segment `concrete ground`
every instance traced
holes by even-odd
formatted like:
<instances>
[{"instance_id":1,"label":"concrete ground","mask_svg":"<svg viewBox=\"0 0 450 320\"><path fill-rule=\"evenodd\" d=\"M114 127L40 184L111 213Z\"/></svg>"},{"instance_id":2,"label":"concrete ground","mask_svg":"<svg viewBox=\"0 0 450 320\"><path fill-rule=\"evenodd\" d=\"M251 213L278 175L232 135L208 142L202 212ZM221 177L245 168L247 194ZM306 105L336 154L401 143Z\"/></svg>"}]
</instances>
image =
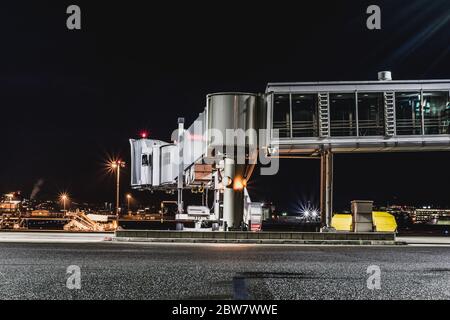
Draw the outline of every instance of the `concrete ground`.
<instances>
[{"instance_id":1,"label":"concrete ground","mask_svg":"<svg viewBox=\"0 0 450 320\"><path fill-rule=\"evenodd\" d=\"M37 233L29 234L20 239L20 234L0 233L0 299L353 299L450 299L450 247L441 245L397 246L328 246L217 244L196 244L118 243L110 241L111 234L82 235L78 234L64 235L63 239L55 239L56 235L45 234L45 239ZM81 274L81 290L69 289L72 278L67 272L69 266L79 266ZM368 271L380 269L380 289L368 289L375 283Z\"/></svg>"},{"instance_id":2,"label":"concrete ground","mask_svg":"<svg viewBox=\"0 0 450 320\"><path fill-rule=\"evenodd\" d=\"M51 243L55 242L64 243L77 243L100 242L114 240L114 233L78 233L56 232L0 232L0 242L17 242L28 243L32 242L41 243ZM450 246L450 237L432 237L428 236L424 237L412 236L396 237L396 240L400 242L404 242L410 245L437 245Z\"/></svg>"},{"instance_id":3,"label":"concrete ground","mask_svg":"<svg viewBox=\"0 0 450 320\"><path fill-rule=\"evenodd\" d=\"M114 235L113 233L79 233L57 232L36 232L0 232L0 242L31 243L79 243L100 242L111 239Z\"/></svg>"},{"instance_id":4,"label":"concrete ground","mask_svg":"<svg viewBox=\"0 0 450 320\"><path fill-rule=\"evenodd\" d=\"M446 245L450 246L450 237L440 237L428 236L424 237L414 236L405 236L401 237L397 237L397 241L405 242L410 245Z\"/></svg>"}]
</instances>

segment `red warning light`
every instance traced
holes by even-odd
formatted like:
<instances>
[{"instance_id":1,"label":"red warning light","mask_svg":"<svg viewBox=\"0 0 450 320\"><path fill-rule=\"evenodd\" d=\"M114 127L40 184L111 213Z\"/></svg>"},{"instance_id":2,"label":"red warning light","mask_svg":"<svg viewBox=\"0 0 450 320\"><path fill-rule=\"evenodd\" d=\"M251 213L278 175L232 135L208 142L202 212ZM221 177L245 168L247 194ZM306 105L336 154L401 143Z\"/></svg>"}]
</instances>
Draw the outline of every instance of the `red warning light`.
<instances>
[{"instance_id":1,"label":"red warning light","mask_svg":"<svg viewBox=\"0 0 450 320\"><path fill-rule=\"evenodd\" d=\"M149 135L147 131L142 131L140 134L140 135L142 139L146 139L148 136Z\"/></svg>"}]
</instances>

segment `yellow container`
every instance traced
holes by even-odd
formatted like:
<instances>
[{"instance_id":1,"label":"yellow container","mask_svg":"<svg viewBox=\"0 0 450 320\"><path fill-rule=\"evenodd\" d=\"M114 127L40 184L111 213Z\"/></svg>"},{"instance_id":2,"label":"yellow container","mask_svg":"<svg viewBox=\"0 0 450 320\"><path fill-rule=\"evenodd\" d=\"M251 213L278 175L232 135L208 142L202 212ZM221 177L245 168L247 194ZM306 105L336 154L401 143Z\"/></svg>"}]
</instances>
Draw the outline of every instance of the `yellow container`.
<instances>
[{"instance_id":1,"label":"yellow container","mask_svg":"<svg viewBox=\"0 0 450 320\"><path fill-rule=\"evenodd\" d=\"M375 228L375 231L380 232L395 232L397 229L397 224L394 216L386 212L373 212L372 215L373 220L373 224Z\"/></svg>"},{"instance_id":2,"label":"yellow container","mask_svg":"<svg viewBox=\"0 0 450 320\"><path fill-rule=\"evenodd\" d=\"M334 228L338 231L352 231L353 227L353 223L352 216L351 214L334 214L332 218L331 225Z\"/></svg>"},{"instance_id":3,"label":"yellow container","mask_svg":"<svg viewBox=\"0 0 450 320\"><path fill-rule=\"evenodd\" d=\"M373 229L377 232L395 232L397 229L397 224L394 216L386 212L378 212L376 211L372 213L373 224L375 228ZM334 214L332 218L331 225L334 228L338 231L353 231L353 219L351 214Z\"/></svg>"}]
</instances>

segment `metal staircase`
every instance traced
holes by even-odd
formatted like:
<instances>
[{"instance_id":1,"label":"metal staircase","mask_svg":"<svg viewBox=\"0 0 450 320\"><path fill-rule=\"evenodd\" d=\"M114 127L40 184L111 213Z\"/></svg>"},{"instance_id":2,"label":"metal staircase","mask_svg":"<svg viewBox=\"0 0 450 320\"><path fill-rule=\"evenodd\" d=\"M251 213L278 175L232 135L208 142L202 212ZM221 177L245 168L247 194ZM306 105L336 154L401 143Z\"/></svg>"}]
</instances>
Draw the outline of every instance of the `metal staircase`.
<instances>
[{"instance_id":1,"label":"metal staircase","mask_svg":"<svg viewBox=\"0 0 450 320\"><path fill-rule=\"evenodd\" d=\"M385 115L385 134L387 137L391 137L395 135L396 134L395 117L395 93L391 91L387 92L384 92Z\"/></svg>"},{"instance_id":2,"label":"metal staircase","mask_svg":"<svg viewBox=\"0 0 450 320\"><path fill-rule=\"evenodd\" d=\"M330 136L330 132L329 127L330 129L329 107L329 94L327 93L318 93L319 115L319 131L320 137L328 137Z\"/></svg>"},{"instance_id":3,"label":"metal staircase","mask_svg":"<svg viewBox=\"0 0 450 320\"><path fill-rule=\"evenodd\" d=\"M64 230L93 231L100 231L100 229L99 225L86 216L83 212L78 212L76 213L68 213L67 216L71 218L70 222L64 226Z\"/></svg>"}]
</instances>

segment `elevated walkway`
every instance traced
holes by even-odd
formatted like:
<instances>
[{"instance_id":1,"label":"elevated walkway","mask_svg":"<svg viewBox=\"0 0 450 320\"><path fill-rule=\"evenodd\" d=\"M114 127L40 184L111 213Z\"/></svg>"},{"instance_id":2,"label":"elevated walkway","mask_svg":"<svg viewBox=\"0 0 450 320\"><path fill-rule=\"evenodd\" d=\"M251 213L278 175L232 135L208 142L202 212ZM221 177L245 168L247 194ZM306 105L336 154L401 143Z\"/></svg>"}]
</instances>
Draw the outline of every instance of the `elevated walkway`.
<instances>
[{"instance_id":1,"label":"elevated walkway","mask_svg":"<svg viewBox=\"0 0 450 320\"><path fill-rule=\"evenodd\" d=\"M268 109L267 125L270 133L267 142L271 155L296 154L313 154L322 150L328 150L335 153L362 152L427 151L450 151L450 106L449 102L450 80L422 80L392 81L317 82L307 83L269 83L266 90Z\"/></svg>"}]
</instances>

